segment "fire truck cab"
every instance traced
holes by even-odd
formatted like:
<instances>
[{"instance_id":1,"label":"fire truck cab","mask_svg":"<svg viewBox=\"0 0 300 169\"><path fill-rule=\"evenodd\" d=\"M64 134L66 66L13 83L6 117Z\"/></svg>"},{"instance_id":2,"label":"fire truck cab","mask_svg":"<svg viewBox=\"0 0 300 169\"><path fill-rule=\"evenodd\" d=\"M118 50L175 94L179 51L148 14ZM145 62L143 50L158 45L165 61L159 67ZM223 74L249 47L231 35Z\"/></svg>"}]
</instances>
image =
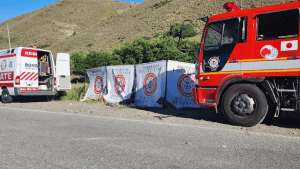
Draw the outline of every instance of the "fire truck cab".
<instances>
[{"instance_id":1,"label":"fire truck cab","mask_svg":"<svg viewBox=\"0 0 300 169\"><path fill-rule=\"evenodd\" d=\"M263 7L247 9L243 10L233 2L228 2L223 6L228 12L208 17L201 42L200 50L196 64L196 82L193 91L193 99L196 104L215 107L217 112L222 111L227 119L234 124L244 126L253 126L262 122L268 113L272 113L277 118L281 112L287 111L300 112L300 64L299 37L299 17L300 1L296 1L287 3Z\"/></svg>"}]
</instances>

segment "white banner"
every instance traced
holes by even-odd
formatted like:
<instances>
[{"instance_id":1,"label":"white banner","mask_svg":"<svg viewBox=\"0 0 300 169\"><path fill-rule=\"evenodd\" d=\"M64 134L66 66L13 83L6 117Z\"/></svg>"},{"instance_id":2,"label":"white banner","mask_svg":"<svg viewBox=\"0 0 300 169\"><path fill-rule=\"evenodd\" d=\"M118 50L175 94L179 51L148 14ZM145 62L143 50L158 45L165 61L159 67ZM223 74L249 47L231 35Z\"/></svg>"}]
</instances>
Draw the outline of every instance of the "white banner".
<instances>
[{"instance_id":1,"label":"white banner","mask_svg":"<svg viewBox=\"0 0 300 169\"><path fill-rule=\"evenodd\" d=\"M195 81L195 64L188 63L175 61L170 61L169 59L167 69L168 70L167 75L167 91L166 100L178 109L181 108L199 108L200 106L194 103L192 95L192 88L194 87Z\"/></svg>"},{"instance_id":2,"label":"white banner","mask_svg":"<svg viewBox=\"0 0 300 169\"><path fill-rule=\"evenodd\" d=\"M136 84L137 82L136 91L135 102L135 106L142 107L162 107L162 105L157 103L157 102L160 98L164 98L165 93L166 73L166 61L164 60L165 61L160 61L136 65L137 79Z\"/></svg>"},{"instance_id":3,"label":"white banner","mask_svg":"<svg viewBox=\"0 0 300 169\"><path fill-rule=\"evenodd\" d=\"M134 65L123 65L119 66L108 66L107 69L107 86L108 94L104 97L108 103L113 103L115 104L125 100L127 100L131 98L134 80L135 73L134 70Z\"/></svg>"},{"instance_id":4,"label":"white banner","mask_svg":"<svg viewBox=\"0 0 300 169\"><path fill-rule=\"evenodd\" d=\"M106 74L106 70L105 66L103 67L95 68L91 69L87 69L87 73L90 80L90 84L87 92L85 96L81 101L84 101L88 99L88 98L95 99L101 98L106 91L105 92L106 86L107 77Z\"/></svg>"}]
</instances>

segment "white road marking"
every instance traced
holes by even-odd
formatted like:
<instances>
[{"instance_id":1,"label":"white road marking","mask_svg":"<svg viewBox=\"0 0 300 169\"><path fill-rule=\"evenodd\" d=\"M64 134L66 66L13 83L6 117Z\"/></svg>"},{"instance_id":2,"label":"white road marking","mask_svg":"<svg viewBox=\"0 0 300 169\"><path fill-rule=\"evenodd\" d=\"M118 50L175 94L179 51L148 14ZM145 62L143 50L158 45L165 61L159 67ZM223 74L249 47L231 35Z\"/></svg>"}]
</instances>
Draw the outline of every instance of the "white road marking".
<instances>
[{"instance_id":1,"label":"white road marking","mask_svg":"<svg viewBox=\"0 0 300 169\"><path fill-rule=\"evenodd\" d=\"M74 116L88 117L104 119L108 119L125 121L136 122L140 122L153 124L164 125L174 126L185 127L197 128L211 130L217 130L221 131L232 132L243 133L249 135L249 134L265 136L277 137L293 139L300 139L300 137L288 136L272 134L263 133L247 131L243 131L230 129L217 128L202 126L198 126L183 124L164 123L160 122L151 121L145 120L131 119L115 117L102 116L92 115L78 114L59 112L51 111L47 111L32 109L17 108L1 106L1 108L11 109L18 110L23 110L46 113L53 114L65 115Z\"/></svg>"}]
</instances>

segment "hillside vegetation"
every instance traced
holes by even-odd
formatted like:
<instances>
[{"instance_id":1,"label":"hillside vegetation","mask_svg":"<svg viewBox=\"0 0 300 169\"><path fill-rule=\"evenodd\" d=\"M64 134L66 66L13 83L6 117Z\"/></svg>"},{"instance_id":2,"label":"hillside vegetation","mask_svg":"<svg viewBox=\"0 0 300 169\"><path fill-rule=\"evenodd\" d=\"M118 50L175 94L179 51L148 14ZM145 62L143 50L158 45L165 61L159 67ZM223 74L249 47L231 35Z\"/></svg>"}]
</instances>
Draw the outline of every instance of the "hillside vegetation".
<instances>
[{"instance_id":1,"label":"hillside vegetation","mask_svg":"<svg viewBox=\"0 0 300 169\"><path fill-rule=\"evenodd\" d=\"M0 24L0 28L4 28L9 25L12 36L12 47L31 45L41 46L55 53L60 52L66 52L70 53L83 51L84 55L91 51L106 52L111 52L115 49L124 45L126 41L130 42L140 37L149 37L153 39L161 35L170 30L170 26L176 23L180 23L185 19L192 19L216 14L225 12L222 6L228 0L148 0L140 4L112 1L114 0L62 0L58 2L27 14L22 15ZM237 0L236 3L244 9L288 2L291 0ZM0 38L0 49L8 48L8 43L6 38ZM203 23L199 23L198 36L192 37L195 39L200 38ZM5 36L6 32L1 30L0 35Z\"/></svg>"}]
</instances>

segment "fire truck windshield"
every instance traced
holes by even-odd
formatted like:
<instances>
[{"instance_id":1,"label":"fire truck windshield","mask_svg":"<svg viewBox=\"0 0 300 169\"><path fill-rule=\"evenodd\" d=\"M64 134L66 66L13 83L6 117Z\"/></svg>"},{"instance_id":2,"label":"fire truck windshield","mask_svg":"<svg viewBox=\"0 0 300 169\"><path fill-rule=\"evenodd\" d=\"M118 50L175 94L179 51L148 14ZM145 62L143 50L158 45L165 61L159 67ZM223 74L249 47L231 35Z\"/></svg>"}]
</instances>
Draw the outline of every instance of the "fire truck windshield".
<instances>
[{"instance_id":1,"label":"fire truck windshield","mask_svg":"<svg viewBox=\"0 0 300 169\"><path fill-rule=\"evenodd\" d=\"M220 46L224 45L233 44L237 43L239 35L238 34L239 26L239 22L238 18L234 18L229 20L221 21L214 22L208 25L207 31L205 36L204 49L205 51L216 50L220 49Z\"/></svg>"}]
</instances>

